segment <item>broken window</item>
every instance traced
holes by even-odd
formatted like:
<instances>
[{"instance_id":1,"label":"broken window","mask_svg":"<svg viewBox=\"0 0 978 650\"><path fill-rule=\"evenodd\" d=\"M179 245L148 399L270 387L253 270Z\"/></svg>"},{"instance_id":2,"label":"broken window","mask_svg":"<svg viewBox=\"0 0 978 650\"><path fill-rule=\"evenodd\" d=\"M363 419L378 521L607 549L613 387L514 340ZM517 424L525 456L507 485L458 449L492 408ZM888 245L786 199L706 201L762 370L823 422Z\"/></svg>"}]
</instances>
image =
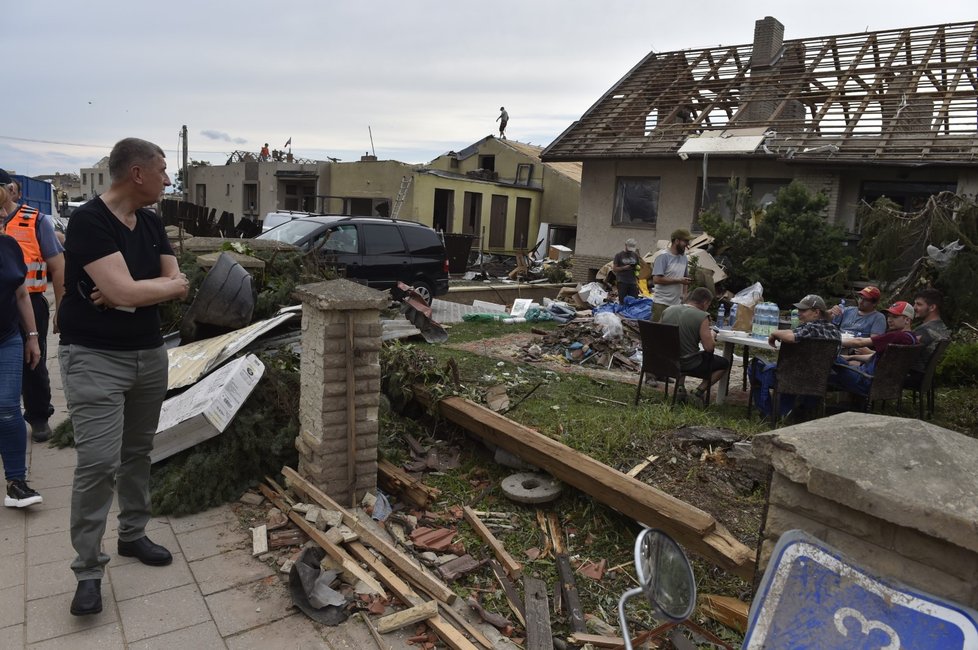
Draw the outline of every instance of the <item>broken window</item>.
<instances>
[{"instance_id":1,"label":"broken window","mask_svg":"<svg viewBox=\"0 0 978 650\"><path fill-rule=\"evenodd\" d=\"M479 168L490 171L495 171L495 155L479 155Z\"/></svg>"},{"instance_id":2,"label":"broken window","mask_svg":"<svg viewBox=\"0 0 978 650\"><path fill-rule=\"evenodd\" d=\"M532 175L533 168L533 164L518 164L515 182L516 185L529 186Z\"/></svg>"},{"instance_id":3,"label":"broken window","mask_svg":"<svg viewBox=\"0 0 978 650\"><path fill-rule=\"evenodd\" d=\"M790 184L791 179L748 179L747 183L751 193L751 197L754 205L760 208L766 208L768 205L776 200L779 192Z\"/></svg>"},{"instance_id":4,"label":"broken window","mask_svg":"<svg viewBox=\"0 0 978 650\"><path fill-rule=\"evenodd\" d=\"M732 222L734 215L732 202L735 198L737 179L714 178L707 178L705 185L702 178L698 178L693 225L693 230L700 230L698 223L699 215L705 211L715 211L727 222Z\"/></svg>"},{"instance_id":5,"label":"broken window","mask_svg":"<svg viewBox=\"0 0 978 650\"><path fill-rule=\"evenodd\" d=\"M617 181L617 187L613 218L613 225L647 226L654 227L657 221L658 205L660 186L660 179L656 177L619 177Z\"/></svg>"}]
</instances>

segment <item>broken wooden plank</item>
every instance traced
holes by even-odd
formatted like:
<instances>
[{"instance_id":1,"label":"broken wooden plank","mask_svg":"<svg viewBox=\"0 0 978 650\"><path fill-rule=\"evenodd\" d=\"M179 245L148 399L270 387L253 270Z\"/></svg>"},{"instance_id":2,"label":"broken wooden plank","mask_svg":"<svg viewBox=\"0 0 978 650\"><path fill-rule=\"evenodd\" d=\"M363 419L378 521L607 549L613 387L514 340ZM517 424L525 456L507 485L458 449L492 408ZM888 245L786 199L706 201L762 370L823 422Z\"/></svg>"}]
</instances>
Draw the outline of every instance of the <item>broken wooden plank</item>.
<instances>
[{"instance_id":1,"label":"broken wooden plank","mask_svg":"<svg viewBox=\"0 0 978 650\"><path fill-rule=\"evenodd\" d=\"M304 544L308 540L308 536L303 531L296 529L288 529L273 531L268 533L268 545L270 549L280 548L284 546L291 546Z\"/></svg>"},{"instance_id":2,"label":"broken wooden plank","mask_svg":"<svg viewBox=\"0 0 978 650\"><path fill-rule=\"evenodd\" d=\"M631 477L635 477L645 469L652 463L660 457L656 455L649 455L646 459L639 463L628 471L626 475Z\"/></svg>"},{"instance_id":3,"label":"broken wooden plank","mask_svg":"<svg viewBox=\"0 0 978 650\"><path fill-rule=\"evenodd\" d=\"M522 569L521 564L518 562L507 552L502 544L485 525L470 507L464 505L463 510L464 519L469 523L480 538L489 545L496 557L511 579L518 580L520 577Z\"/></svg>"},{"instance_id":4,"label":"broken wooden plank","mask_svg":"<svg viewBox=\"0 0 978 650\"><path fill-rule=\"evenodd\" d=\"M755 568L755 551L740 542L710 514L609 467L546 436L466 399L448 396L437 403L437 410L442 416L490 442L503 448L589 495L593 498L644 524L665 530L686 548L747 580L752 580ZM431 407L434 401L424 386L415 386L415 396L421 403Z\"/></svg>"},{"instance_id":5,"label":"broken wooden plank","mask_svg":"<svg viewBox=\"0 0 978 650\"><path fill-rule=\"evenodd\" d=\"M377 631L381 634L385 634L419 622L424 621L434 616L438 615L439 611L437 601L432 600L389 615L379 619L376 624Z\"/></svg>"},{"instance_id":6,"label":"broken wooden plank","mask_svg":"<svg viewBox=\"0 0 978 650\"><path fill-rule=\"evenodd\" d=\"M349 543L348 548L353 556L371 568L382 582L402 601L412 606L422 604L423 600L404 580L385 565L366 548L361 541ZM439 615L428 619L428 625L447 645L455 650L476 650L475 646L458 630Z\"/></svg>"},{"instance_id":7,"label":"broken wooden plank","mask_svg":"<svg viewBox=\"0 0 978 650\"><path fill-rule=\"evenodd\" d=\"M257 556L269 551L267 526L263 524L250 529L252 530L253 556Z\"/></svg>"},{"instance_id":8,"label":"broken wooden plank","mask_svg":"<svg viewBox=\"0 0 978 650\"><path fill-rule=\"evenodd\" d=\"M539 579L527 576L524 580L526 617L529 624L525 625L527 633L526 650L554 650L550 619L550 610L546 583Z\"/></svg>"},{"instance_id":9,"label":"broken wooden plank","mask_svg":"<svg viewBox=\"0 0 978 650\"><path fill-rule=\"evenodd\" d=\"M507 577L502 566L494 560L490 560L489 564L493 571L495 578L502 589L510 608L511 609L521 625L525 628L527 624L526 611L520 598L515 586Z\"/></svg>"},{"instance_id":10,"label":"broken wooden plank","mask_svg":"<svg viewBox=\"0 0 978 650\"><path fill-rule=\"evenodd\" d=\"M377 593L386 598L386 592L378 582L364 570L342 549L328 540L323 532L310 525L299 512L289 511L288 515L293 522L314 541L325 550L327 554L341 566L343 571L362 581ZM287 509L287 505L272 489L265 485L261 485L262 492L275 506L284 511Z\"/></svg>"},{"instance_id":11,"label":"broken wooden plank","mask_svg":"<svg viewBox=\"0 0 978 650\"><path fill-rule=\"evenodd\" d=\"M457 594L436 578L423 571L410 559L391 544L368 528L360 520L302 477L292 468L284 467L282 472L292 487L324 507L341 513L344 524L359 535L361 540L382 554L392 565L412 582L423 588L438 600L451 604L457 600Z\"/></svg>"},{"instance_id":12,"label":"broken wooden plank","mask_svg":"<svg viewBox=\"0 0 978 650\"><path fill-rule=\"evenodd\" d=\"M420 508L425 509L440 496L440 490L426 485L421 481L413 477L401 468L394 465L388 461L382 459L378 461L378 482L385 491L390 494L399 494L408 501Z\"/></svg>"},{"instance_id":13,"label":"broken wooden plank","mask_svg":"<svg viewBox=\"0 0 978 650\"><path fill-rule=\"evenodd\" d=\"M358 614L374 640L377 646L378 650L391 650L391 647L383 641L367 615L364 611L360 611Z\"/></svg>"},{"instance_id":14,"label":"broken wooden plank","mask_svg":"<svg viewBox=\"0 0 978 650\"><path fill-rule=\"evenodd\" d=\"M706 616L742 633L746 633L750 605L741 601L737 598L712 594L701 594L699 600L699 611Z\"/></svg>"},{"instance_id":15,"label":"broken wooden plank","mask_svg":"<svg viewBox=\"0 0 978 650\"><path fill-rule=\"evenodd\" d=\"M570 621L570 625L573 632L586 632L587 628L572 567L566 554L559 554L557 558L557 568L561 594L564 607Z\"/></svg>"},{"instance_id":16,"label":"broken wooden plank","mask_svg":"<svg viewBox=\"0 0 978 650\"><path fill-rule=\"evenodd\" d=\"M589 644L595 647L602 648L620 648L624 647L624 640L620 637L575 632L568 637L569 642L576 645L582 645Z\"/></svg>"}]
</instances>

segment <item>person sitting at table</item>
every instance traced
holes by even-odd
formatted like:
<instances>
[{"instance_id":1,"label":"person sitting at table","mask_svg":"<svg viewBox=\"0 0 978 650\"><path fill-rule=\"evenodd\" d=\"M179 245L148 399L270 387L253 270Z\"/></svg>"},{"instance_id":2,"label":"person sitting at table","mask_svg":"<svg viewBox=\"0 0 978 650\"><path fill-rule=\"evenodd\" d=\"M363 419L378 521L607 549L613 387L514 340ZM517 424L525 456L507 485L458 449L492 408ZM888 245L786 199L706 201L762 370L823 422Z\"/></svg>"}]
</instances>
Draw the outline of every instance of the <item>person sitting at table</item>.
<instances>
[{"instance_id":1,"label":"person sitting at table","mask_svg":"<svg viewBox=\"0 0 978 650\"><path fill-rule=\"evenodd\" d=\"M871 285L864 288L857 293L857 305L843 308L837 305L831 308L829 313L833 322L844 332L850 332L859 337L867 337L884 333L886 329L886 320L882 313L876 310L882 292L876 287Z\"/></svg>"},{"instance_id":2,"label":"person sitting at table","mask_svg":"<svg viewBox=\"0 0 978 650\"><path fill-rule=\"evenodd\" d=\"M841 342L841 331L829 318L829 311L823 298L814 294L809 294L793 306L798 310L799 326L793 330L776 330L768 337L768 343L773 346L778 342L793 343L802 339L824 339ZM759 412L766 417L770 415L772 407L770 391L774 388L776 377L776 362L766 362L756 357L751 360L748 370L748 376L751 383L754 403ZM796 399L794 395L780 394L779 413L786 414L794 408ZM806 409L812 406L807 399L802 407Z\"/></svg>"},{"instance_id":3,"label":"person sitting at table","mask_svg":"<svg viewBox=\"0 0 978 650\"><path fill-rule=\"evenodd\" d=\"M831 385L848 392L863 395L868 394L876 367L889 345L915 345L919 339L910 329L915 314L914 305L900 300L886 309L887 331L882 334L868 337L855 337L842 340L842 345L845 350L837 362L834 372L829 381Z\"/></svg>"},{"instance_id":4,"label":"person sitting at table","mask_svg":"<svg viewBox=\"0 0 978 650\"><path fill-rule=\"evenodd\" d=\"M708 311L714 297L711 291L703 287L699 287L690 292L684 304L668 306L664 311L660 323L678 326L680 342L680 370L684 376L690 376L702 379L701 384L695 389L693 396L701 403L705 403L705 397L712 384L719 382L730 368L730 361L714 353L716 343ZM683 378L679 378L678 386L683 386Z\"/></svg>"}]
</instances>

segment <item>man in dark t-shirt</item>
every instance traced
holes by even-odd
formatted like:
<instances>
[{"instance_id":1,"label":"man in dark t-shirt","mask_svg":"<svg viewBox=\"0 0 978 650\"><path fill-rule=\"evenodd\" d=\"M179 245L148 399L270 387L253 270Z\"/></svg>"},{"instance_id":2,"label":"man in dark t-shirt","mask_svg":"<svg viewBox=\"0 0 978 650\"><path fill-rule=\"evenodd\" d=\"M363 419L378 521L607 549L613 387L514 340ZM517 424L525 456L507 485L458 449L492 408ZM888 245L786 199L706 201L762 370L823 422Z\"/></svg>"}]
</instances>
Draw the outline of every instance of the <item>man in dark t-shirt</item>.
<instances>
[{"instance_id":1,"label":"man in dark t-shirt","mask_svg":"<svg viewBox=\"0 0 978 650\"><path fill-rule=\"evenodd\" d=\"M625 298L629 296L637 298L639 294L636 272L640 263L636 239L629 238L625 242L624 250L616 254L612 263L612 270L616 276L619 304L625 304Z\"/></svg>"},{"instance_id":2,"label":"man in dark t-shirt","mask_svg":"<svg viewBox=\"0 0 978 650\"><path fill-rule=\"evenodd\" d=\"M155 203L169 182L164 154L156 144L130 137L115 144L109 158L111 189L76 210L69 221L66 243L66 292L57 316L61 334L59 353L63 383L75 438L77 457L71 500L70 535L77 556L71 564L78 583L69 611L76 616L96 614L102 610L100 584L109 556L101 551L102 536L116 489L119 503L117 552L152 566L171 564L171 552L146 538L145 527L150 517L149 486L150 454L167 385L167 355L162 343L158 303L186 297L189 284L179 267L158 216L143 207Z\"/></svg>"}]
</instances>

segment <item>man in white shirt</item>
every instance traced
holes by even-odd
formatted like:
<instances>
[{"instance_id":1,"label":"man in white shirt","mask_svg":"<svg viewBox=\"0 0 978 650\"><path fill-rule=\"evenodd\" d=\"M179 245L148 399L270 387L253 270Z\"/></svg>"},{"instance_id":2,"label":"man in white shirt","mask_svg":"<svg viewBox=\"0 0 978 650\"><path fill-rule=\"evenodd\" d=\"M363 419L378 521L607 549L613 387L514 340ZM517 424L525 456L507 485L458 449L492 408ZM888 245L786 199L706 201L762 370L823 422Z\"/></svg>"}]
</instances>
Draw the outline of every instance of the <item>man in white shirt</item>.
<instances>
[{"instance_id":1,"label":"man in white shirt","mask_svg":"<svg viewBox=\"0 0 978 650\"><path fill-rule=\"evenodd\" d=\"M667 307L682 304L688 286L693 280L687 276L688 264L688 259L685 252L692 237L689 231L681 228L676 230L670 235L670 247L657 256L653 264L652 277L654 287L652 321L658 322Z\"/></svg>"}]
</instances>

